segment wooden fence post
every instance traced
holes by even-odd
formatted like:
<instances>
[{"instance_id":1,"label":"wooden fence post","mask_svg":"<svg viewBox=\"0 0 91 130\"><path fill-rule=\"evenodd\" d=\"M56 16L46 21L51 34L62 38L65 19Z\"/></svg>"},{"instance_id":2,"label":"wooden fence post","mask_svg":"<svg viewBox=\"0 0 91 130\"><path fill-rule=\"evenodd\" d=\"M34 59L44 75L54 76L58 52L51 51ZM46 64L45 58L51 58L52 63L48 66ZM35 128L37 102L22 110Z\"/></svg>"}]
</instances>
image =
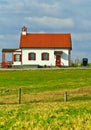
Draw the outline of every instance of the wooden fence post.
<instances>
[{"instance_id":1,"label":"wooden fence post","mask_svg":"<svg viewBox=\"0 0 91 130\"><path fill-rule=\"evenodd\" d=\"M19 104L21 104L21 88L19 88Z\"/></svg>"},{"instance_id":2,"label":"wooden fence post","mask_svg":"<svg viewBox=\"0 0 91 130\"><path fill-rule=\"evenodd\" d=\"M67 92L65 92L64 95L64 101L67 102Z\"/></svg>"}]
</instances>

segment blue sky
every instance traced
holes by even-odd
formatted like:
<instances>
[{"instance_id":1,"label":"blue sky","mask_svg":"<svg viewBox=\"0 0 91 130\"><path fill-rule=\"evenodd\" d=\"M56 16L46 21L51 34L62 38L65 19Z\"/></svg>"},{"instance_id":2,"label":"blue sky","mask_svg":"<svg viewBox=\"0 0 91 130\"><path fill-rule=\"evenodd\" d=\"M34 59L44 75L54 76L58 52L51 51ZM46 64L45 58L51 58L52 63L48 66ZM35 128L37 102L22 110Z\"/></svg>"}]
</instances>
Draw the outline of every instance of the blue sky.
<instances>
[{"instance_id":1,"label":"blue sky","mask_svg":"<svg viewBox=\"0 0 91 130\"><path fill-rule=\"evenodd\" d=\"M91 10L91 0L0 0L0 62L1 60L1 50L4 48L19 48L19 44L21 29L23 25L27 26L27 28L28 32L32 33L33 32L54 33L71 33L72 41L72 56L71 56L73 60L78 58L81 59L84 57L87 57L90 63L91 61Z\"/></svg>"}]
</instances>

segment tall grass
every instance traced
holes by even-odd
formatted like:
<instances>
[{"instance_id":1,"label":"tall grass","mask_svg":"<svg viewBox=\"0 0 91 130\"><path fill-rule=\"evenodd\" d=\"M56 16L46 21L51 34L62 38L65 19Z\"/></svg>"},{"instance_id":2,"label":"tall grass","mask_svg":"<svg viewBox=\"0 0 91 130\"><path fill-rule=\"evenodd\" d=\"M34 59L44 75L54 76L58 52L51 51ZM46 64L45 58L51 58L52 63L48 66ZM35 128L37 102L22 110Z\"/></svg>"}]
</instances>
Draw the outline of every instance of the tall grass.
<instances>
[{"instance_id":1,"label":"tall grass","mask_svg":"<svg viewBox=\"0 0 91 130\"><path fill-rule=\"evenodd\" d=\"M18 105L13 105L6 106L8 105L0 106L0 130L90 130L91 128L91 105L91 101L87 102L86 101L84 102L74 102L62 103L56 102L50 103L41 103L23 104L18 106Z\"/></svg>"}]
</instances>

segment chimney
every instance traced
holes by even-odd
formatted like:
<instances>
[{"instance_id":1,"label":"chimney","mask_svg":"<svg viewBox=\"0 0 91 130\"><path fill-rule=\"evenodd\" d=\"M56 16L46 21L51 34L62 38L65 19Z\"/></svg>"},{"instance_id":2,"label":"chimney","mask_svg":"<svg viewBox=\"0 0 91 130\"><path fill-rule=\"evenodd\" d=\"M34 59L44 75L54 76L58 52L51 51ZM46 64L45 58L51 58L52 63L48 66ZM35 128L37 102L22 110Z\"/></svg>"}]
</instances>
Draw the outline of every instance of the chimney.
<instances>
[{"instance_id":1,"label":"chimney","mask_svg":"<svg viewBox=\"0 0 91 130\"><path fill-rule=\"evenodd\" d=\"M23 26L22 29L22 35L26 35L27 34L27 30L26 26Z\"/></svg>"}]
</instances>

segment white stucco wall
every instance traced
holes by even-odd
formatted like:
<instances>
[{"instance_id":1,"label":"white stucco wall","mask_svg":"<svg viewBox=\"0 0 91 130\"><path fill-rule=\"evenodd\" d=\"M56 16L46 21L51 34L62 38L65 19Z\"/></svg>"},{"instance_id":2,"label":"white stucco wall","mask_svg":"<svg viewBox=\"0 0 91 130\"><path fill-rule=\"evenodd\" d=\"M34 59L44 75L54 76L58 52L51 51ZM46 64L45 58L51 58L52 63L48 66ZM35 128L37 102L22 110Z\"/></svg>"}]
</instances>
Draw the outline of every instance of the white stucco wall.
<instances>
[{"instance_id":1,"label":"white stucco wall","mask_svg":"<svg viewBox=\"0 0 91 130\"><path fill-rule=\"evenodd\" d=\"M21 62L20 61L16 61L12 64L15 65L21 65Z\"/></svg>"},{"instance_id":2,"label":"white stucco wall","mask_svg":"<svg viewBox=\"0 0 91 130\"><path fill-rule=\"evenodd\" d=\"M68 62L69 57L68 59L69 50L67 49L22 49L22 65L41 65L45 66L43 65L51 66L55 66L56 58L54 54L54 51L63 51L61 59L62 65L67 66L69 66L69 60ZM41 53L44 53L45 52L49 53L49 60L48 61L46 60L42 61L44 60L41 60ZM30 53L31 52L36 53L36 60L28 60L28 53Z\"/></svg>"}]
</instances>

